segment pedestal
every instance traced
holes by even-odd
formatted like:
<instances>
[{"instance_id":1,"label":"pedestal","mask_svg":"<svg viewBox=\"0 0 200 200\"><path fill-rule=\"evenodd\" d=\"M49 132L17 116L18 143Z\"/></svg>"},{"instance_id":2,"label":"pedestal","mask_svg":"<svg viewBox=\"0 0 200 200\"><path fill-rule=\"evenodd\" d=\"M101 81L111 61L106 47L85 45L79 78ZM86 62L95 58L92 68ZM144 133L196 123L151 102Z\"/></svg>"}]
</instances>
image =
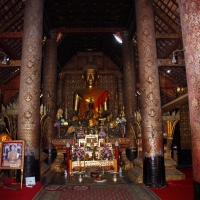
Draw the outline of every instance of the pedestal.
<instances>
[{"instance_id":1,"label":"pedestal","mask_svg":"<svg viewBox=\"0 0 200 200\"><path fill-rule=\"evenodd\" d=\"M67 142L71 142L69 143L72 144L73 139L53 139L52 142L55 147L57 151L57 155L54 161L51 165L51 170L57 172L61 172L60 165L63 161L63 153L66 153L66 146Z\"/></svg>"},{"instance_id":2,"label":"pedestal","mask_svg":"<svg viewBox=\"0 0 200 200\"><path fill-rule=\"evenodd\" d=\"M166 181L175 180L181 180L185 179L185 174L176 169L176 165L177 163L171 158L165 158L165 167ZM128 170L128 174L129 178L133 180L138 183L143 183L143 161L141 157L139 156L133 161L134 167Z\"/></svg>"}]
</instances>

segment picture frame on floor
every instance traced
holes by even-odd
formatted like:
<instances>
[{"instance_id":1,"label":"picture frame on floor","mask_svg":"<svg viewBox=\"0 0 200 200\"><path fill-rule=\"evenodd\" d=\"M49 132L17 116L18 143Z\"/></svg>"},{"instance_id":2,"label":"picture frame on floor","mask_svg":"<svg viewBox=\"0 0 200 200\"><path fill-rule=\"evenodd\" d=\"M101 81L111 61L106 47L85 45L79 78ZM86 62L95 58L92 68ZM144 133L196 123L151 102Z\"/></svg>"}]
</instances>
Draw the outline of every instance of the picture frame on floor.
<instances>
[{"instance_id":1,"label":"picture frame on floor","mask_svg":"<svg viewBox=\"0 0 200 200\"><path fill-rule=\"evenodd\" d=\"M1 141L0 144L0 169L11 169L9 170L17 169L21 169L21 190L22 188L23 175L24 161L24 154L25 144L24 140L12 140L10 141Z\"/></svg>"},{"instance_id":2,"label":"picture frame on floor","mask_svg":"<svg viewBox=\"0 0 200 200\"><path fill-rule=\"evenodd\" d=\"M0 168L3 169L19 169L23 168L24 162L24 141L22 140L12 140L10 141L3 141L1 142L0 155Z\"/></svg>"}]
</instances>

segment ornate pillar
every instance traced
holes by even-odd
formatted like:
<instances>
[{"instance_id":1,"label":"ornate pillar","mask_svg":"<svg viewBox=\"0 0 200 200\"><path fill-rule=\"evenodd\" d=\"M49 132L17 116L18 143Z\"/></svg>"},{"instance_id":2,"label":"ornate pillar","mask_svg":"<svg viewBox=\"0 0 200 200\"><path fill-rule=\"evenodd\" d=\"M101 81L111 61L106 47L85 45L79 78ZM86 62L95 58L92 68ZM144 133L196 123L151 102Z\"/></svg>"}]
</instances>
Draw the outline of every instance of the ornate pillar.
<instances>
[{"instance_id":1,"label":"ornate pillar","mask_svg":"<svg viewBox=\"0 0 200 200\"><path fill-rule=\"evenodd\" d=\"M124 78L123 80L124 98L125 112L127 120L127 126L126 137L130 137L131 141L129 145L129 148L126 149L126 151L133 151L133 149L136 153L136 148L137 144L136 137L133 125L134 119L134 117L133 112L136 111L136 103L137 103L135 94L136 90L136 81L134 64L134 59L133 44L132 40L129 39L129 35L127 30L122 33L122 39L123 41L122 45L123 65L123 72Z\"/></svg>"},{"instance_id":2,"label":"ornate pillar","mask_svg":"<svg viewBox=\"0 0 200 200\"><path fill-rule=\"evenodd\" d=\"M200 193L200 173L199 169L200 163L200 133L199 135L200 127L199 121L200 103L200 95L199 91L200 85L199 75L200 67L199 62L200 64L200 40L199 36L200 24L200 12L199 10L200 4L199 0L192 0L194 1L186 0L179 0L180 15L182 28L183 43L185 50L184 54L185 56L185 61L187 78L188 92L189 107L190 119L191 132L192 144L192 156L194 187L194 199L199 199Z\"/></svg>"},{"instance_id":3,"label":"ornate pillar","mask_svg":"<svg viewBox=\"0 0 200 200\"><path fill-rule=\"evenodd\" d=\"M45 47L44 57L43 72L43 105L46 106L47 110L46 114L48 117L48 125L43 137L43 148L44 152L48 154L48 158L45 162L50 165L51 164L52 164L56 156L56 150L54 146L51 141L56 138L56 129L54 126L57 110L57 45L56 41L57 37L57 33L51 30L50 34L51 38L46 40Z\"/></svg>"},{"instance_id":4,"label":"ornate pillar","mask_svg":"<svg viewBox=\"0 0 200 200\"><path fill-rule=\"evenodd\" d=\"M40 101L41 70L42 54L43 13L43 1L39 0L27 0L26 2L24 18L24 27L23 34L22 53L21 65L20 78L19 101L18 126L18 132L17 139L21 140L25 140L25 162L31 157L35 157L36 165L32 166L33 163L29 162L25 163L25 164L28 169L32 169L34 171L32 175L35 176L37 181L39 181L40 177L39 167L40 159ZM26 170L25 172L25 178L26 176Z\"/></svg>"},{"instance_id":5,"label":"ornate pillar","mask_svg":"<svg viewBox=\"0 0 200 200\"><path fill-rule=\"evenodd\" d=\"M118 72L116 76L117 80L117 89L118 97L117 95L118 105L118 109L116 114L115 112L116 116L114 117L117 117L119 115L120 111L120 110L124 104L123 96L122 81L122 73Z\"/></svg>"},{"instance_id":6,"label":"ornate pillar","mask_svg":"<svg viewBox=\"0 0 200 200\"><path fill-rule=\"evenodd\" d=\"M64 104L64 97L63 93L64 95L63 89L64 75L63 73L59 73L58 87L57 90L57 100L58 98L57 103L57 108L65 108L66 106Z\"/></svg>"},{"instance_id":7,"label":"ornate pillar","mask_svg":"<svg viewBox=\"0 0 200 200\"><path fill-rule=\"evenodd\" d=\"M131 69L132 83L131 81L132 88L131 92L132 92L132 107L131 116L138 108L138 104L137 106L138 102L136 101L138 101L136 93L137 88L136 83L136 71L135 56L135 48L133 40L131 40L130 43L130 53L132 70Z\"/></svg>"},{"instance_id":8,"label":"ornate pillar","mask_svg":"<svg viewBox=\"0 0 200 200\"><path fill-rule=\"evenodd\" d=\"M164 159L162 124L161 101L160 97L158 68L157 59L156 43L154 23L153 8L152 1L148 0L136 0L136 13L137 35L138 43L139 63L140 83L141 101L142 131L143 165L143 183L147 186L155 188L160 188L166 186Z\"/></svg>"},{"instance_id":9,"label":"ornate pillar","mask_svg":"<svg viewBox=\"0 0 200 200\"><path fill-rule=\"evenodd\" d=\"M136 87L136 81L134 68L133 63L134 65L133 60L134 55L133 52L133 46L132 40L129 39L128 35L128 31L124 31L122 34L122 42L123 40L122 47L123 65L123 76L124 76L123 80L124 98L125 113L128 121L133 115L133 111L135 111L136 105L136 99L135 95Z\"/></svg>"},{"instance_id":10,"label":"ornate pillar","mask_svg":"<svg viewBox=\"0 0 200 200\"><path fill-rule=\"evenodd\" d=\"M0 114L2 110L2 90L0 90Z\"/></svg>"}]
</instances>

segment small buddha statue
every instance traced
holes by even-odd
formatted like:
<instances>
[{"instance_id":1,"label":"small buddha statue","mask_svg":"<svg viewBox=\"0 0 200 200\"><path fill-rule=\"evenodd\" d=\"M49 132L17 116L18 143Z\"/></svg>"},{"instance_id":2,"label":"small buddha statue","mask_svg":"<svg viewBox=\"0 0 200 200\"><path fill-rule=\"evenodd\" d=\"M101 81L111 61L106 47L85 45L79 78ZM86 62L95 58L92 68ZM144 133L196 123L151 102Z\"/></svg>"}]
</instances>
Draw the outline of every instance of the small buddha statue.
<instances>
[{"instance_id":1,"label":"small buddha statue","mask_svg":"<svg viewBox=\"0 0 200 200\"><path fill-rule=\"evenodd\" d=\"M88 118L89 122L89 126L92 127L98 124L97 119L98 118L100 109L103 109L102 113L101 111L101 116L105 116L108 115L108 99L110 95L108 91L100 88L95 87L96 82L99 76L98 75L98 68L94 65L92 61L92 57L90 57L89 60L88 64L84 67L84 72L82 77L85 81L86 85L86 88L75 91L73 97L73 110L75 115L73 116L72 121Z\"/></svg>"},{"instance_id":2,"label":"small buddha statue","mask_svg":"<svg viewBox=\"0 0 200 200\"><path fill-rule=\"evenodd\" d=\"M56 115L56 120L54 124L54 127L58 128L57 129L57 138L60 139L61 137L61 123L65 121L64 120L62 113L63 115L63 110L59 108Z\"/></svg>"}]
</instances>

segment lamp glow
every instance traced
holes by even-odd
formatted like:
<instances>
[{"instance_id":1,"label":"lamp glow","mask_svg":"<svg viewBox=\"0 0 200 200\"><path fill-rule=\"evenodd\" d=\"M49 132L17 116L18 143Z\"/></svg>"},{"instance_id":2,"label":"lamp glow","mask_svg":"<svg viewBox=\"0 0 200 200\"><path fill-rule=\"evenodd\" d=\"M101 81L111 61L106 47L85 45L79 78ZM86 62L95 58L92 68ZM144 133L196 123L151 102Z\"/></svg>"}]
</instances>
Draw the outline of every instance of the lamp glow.
<instances>
[{"instance_id":1,"label":"lamp glow","mask_svg":"<svg viewBox=\"0 0 200 200\"><path fill-rule=\"evenodd\" d=\"M0 52L0 53L4 55L4 58L2 62L3 65L7 65L9 63L9 59L5 53L4 52Z\"/></svg>"},{"instance_id":2,"label":"lamp glow","mask_svg":"<svg viewBox=\"0 0 200 200\"><path fill-rule=\"evenodd\" d=\"M185 51L185 49L181 49L183 50L175 50L172 54L172 64L177 64L178 63L177 54L175 53Z\"/></svg>"}]
</instances>

